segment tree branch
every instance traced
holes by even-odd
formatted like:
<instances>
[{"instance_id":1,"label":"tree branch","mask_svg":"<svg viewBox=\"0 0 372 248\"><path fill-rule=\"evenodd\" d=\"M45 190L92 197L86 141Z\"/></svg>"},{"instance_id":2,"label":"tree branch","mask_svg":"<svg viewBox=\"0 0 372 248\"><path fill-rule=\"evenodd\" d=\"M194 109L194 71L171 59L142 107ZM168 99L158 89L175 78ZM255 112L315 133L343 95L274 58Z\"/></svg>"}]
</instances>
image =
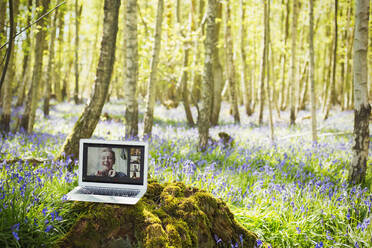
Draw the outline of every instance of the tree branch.
<instances>
[{"instance_id":1,"label":"tree branch","mask_svg":"<svg viewBox=\"0 0 372 248\"><path fill-rule=\"evenodd\" d=\"M9 41L11 41L13 36L14 26L13 7L13 1L11 0L8 1L9 5L9 14L10 24L9 37L10 37L8 42L7 43L9 43L6 54L6 58L4 66L0 80L0 92L4 81L7 69L10 59L12 47L13 43Z\"/></svg>"},{"instance_id":2,"label":"tree branch","mask_svg":"<svg viewBox=\"0 0 372 248\"><path fill-rule=\"evenodd\" d=\"M66 3L64 0L63 2L59 4L49 11L41 16L36 20L28 25L20 31L13 36L9 36L13 38L10 39L0 47L0 49L1 49L7 45L12 39L16 39L15 38L26 30L30 28L33 25L38 22L43 18L48 15L52 12L58 8L62 5Z\"/></svg>"}]
</instances>

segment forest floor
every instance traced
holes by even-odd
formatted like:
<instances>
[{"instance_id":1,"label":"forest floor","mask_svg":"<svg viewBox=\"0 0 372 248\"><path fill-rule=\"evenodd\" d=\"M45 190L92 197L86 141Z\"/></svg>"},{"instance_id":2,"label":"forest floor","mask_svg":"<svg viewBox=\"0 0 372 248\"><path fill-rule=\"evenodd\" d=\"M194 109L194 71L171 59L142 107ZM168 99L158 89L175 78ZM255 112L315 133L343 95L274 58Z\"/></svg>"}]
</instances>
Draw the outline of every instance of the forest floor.
<instances>
[{"instance_id":1,"label":"forest floor","mask_svg":"<svg viewBox=\"0 0 372 248\"><path fill-rule=\"evenodd\" d=\"M241 107L241 124L233 124L233 117L229 115L229 104L223 104L220 116L220 125L210 129L210 136L216 140L204 153L197 151L198 135L197 128L188 128L182 106L169 110L159 104L155 109L153 136L150 142L150 159L149 170L151 177L163 182L182 181L189 185L205 189L226 202L234 214L236 219L248 229L258 234L259 238L274 247L372 247L371 207L372 203L372 149L370 145L367 177L366 184L361 186L350 186L346 183L351 156L353 121L353 111L344 111L334 110L325 122L318 118L319 141L314 145L311 140L311 122L308 111L299 112L296 126L288 127L289 112L281 112L281 119L274 111L275 131L276 140L273 144L269 138L270 131L266 119L261 127L257 125L258 115L247 117ZM53 161L84 107L67 103L53 104L50 117L46 118L38 111L34 134L10 133L1 139L0 146L0 247L52 246L53 242L66 232L77 217L69 215L69 202L65 201L65 194L77 185L77 174L68 172L66 166L71 160L67 156L66 161ZM124 102L116 101L105 105L102 117L92 138L111 140L121 140L124 136ZM227 132L234 140L234 146L226 146L218 140L218 132ZM140 135L143 129L143 108L140 108ZM36 163L30 162L29 157L41 160ZM14 110L13 117L20 113ZM193 109L195 118L197 111Z\"/></svg>"}]
</instances>

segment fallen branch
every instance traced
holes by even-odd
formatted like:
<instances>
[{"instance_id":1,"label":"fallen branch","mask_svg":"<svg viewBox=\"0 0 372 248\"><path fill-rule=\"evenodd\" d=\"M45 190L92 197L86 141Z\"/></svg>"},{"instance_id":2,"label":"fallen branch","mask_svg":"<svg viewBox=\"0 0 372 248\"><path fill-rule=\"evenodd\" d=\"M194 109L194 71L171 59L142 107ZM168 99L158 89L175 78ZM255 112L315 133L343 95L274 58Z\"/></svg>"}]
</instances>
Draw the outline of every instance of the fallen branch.
<instances>
[{"instance_id":1,"label":"fallen branch","mask_svg":"<svg viewBox=\"0 0 372 248\"><path fill-rule=\"evenodd\" d=\"M311 132L310 130L310 132L306 132L298 134L290 135L278 138L278 140L281 140L290 138L304 136L313 134ZM327 133L319 134L318 137L326 136L330 136L347 135L352 135L352 133L350 132L338 132L334 133Z\"/></svg>"},{"instance_id":2,"label":"fallen branch","mask_svg":"<svg viewBox=\"0 0 372 248\"><path fill-rule=\"evenodd\" d=\"M20 158L8 159L0 160L0 164L6 163L7 164L13 164L19 162L26 162L34 164L36 163L37 164L45 163L46 162L51 161L51 160L39 158L35 158L31 157L32 158Z\"/></svg>"}]
</instances>

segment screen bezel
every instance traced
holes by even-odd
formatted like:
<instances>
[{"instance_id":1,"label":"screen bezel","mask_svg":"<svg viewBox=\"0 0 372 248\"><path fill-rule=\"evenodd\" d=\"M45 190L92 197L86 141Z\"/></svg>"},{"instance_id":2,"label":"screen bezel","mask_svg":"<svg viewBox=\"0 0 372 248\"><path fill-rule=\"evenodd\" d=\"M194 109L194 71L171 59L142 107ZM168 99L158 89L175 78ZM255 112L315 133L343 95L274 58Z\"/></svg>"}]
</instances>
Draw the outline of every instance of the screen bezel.
<instances>
[{"instance_id":1,"label":"screen bezel","mask_svg":"<svg viewBox=\"0 0 372 248\"><path fill-rule=\"evenodd\" d=\"M137 141L110 141L87 139L80 139L79 160L79 185L86 186L109 187L121 188L142 189L147 187L148 151L148 146L147 142ZM128 148L128 162L130 159L130 148L138 148L142 149L141 155L141 159L140 168L143 172L139 180L130 179L128 173L130 168L129 161L127 166L127 172L128 178L124 178L120 181L116 181L103 177L90 176L86 175L87 173L87 163L88 147L101 147L124 148Z\"/></svg>"}]
</instances>

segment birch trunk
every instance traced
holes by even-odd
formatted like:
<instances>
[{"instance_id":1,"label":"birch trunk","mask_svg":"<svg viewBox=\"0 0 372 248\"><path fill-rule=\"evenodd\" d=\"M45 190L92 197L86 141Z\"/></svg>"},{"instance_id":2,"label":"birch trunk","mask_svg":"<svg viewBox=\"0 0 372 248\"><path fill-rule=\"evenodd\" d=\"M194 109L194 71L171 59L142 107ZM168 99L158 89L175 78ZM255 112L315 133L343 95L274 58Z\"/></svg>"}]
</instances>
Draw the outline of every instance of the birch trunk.
<instances>
[{"instance_id":1,"label":"birch trunk","mask_svg":"<svg viewBox=\"0 0 372 248\"><path fill-rule=\"evenodd\" d=\"M50 108L49 104L51 93L51 83L53 80L53 76L52 72L54 72L54 54L56 31L56 21L58 14L58 9L56 9L56 10L53 17L51 33L50 43L49 47L48 68L47 68L45 84L46 84L44 96L44 103L43 107L44 114L45 116L49 116L49 108Z\"/></svg>"},{"instance_id":2,"label":"birch trunk","mask_svg":"<svg viewBox=\"0 0 372 248\"><path fill-rule=\"evenodd\" d=\"M80 18L82 11L82 4L79 9L78 4L78 0L75 0L75 57L74 61L75 69L75 81L74 96L74 100L75 104L78 104L79 102L79 34Z\"/></svg>"},{"instance_id":3,"label":"birch trunk","mask_svg":"<svg viewBox=\"0 0 372 248\"><path fill-rule=\"evenodd\" d=\"M214 80L213 84L213 88L211 112L211 125L216 126L218 123L221 106L222 97L221 96L223 85L224 80L223 75L223 68L220 61L220 48L216 47L214 51L213 58L213 78ZM218 43L221 26L221 22L217 22L216 25L215 37L214 39L216 43L217 45ZM221 2L217 2L217 11L216 18L222 19L222 4Z\"/></svg>"},{"instance_id":4,"label":"birch trunk","mask_svg":"<svg viewBox=\"0 0 372 248\"><path fill-rule=\"evenodd\" d=\"M28 133L32 133L35 119L36 111L39 100L39 92L40 82L42 78L43 54L46 47L46 38L45 40L46 33L44 28L47 24L45 19L41 19L38 24L42 28L36 33L35 54L35 61L33 69L31 85L27 95L24 112L21 118L20 127L24 129ZM45 0L41 0L41 5L42 9L40 15L46 14L49 6L49 1ZM36 5L40 4L38 0Z\"/></svg>"},{"instance_id":5,"label":"birch trunk","mask_svg":"<svg viewBox=\"0 0 372 248\"><path fill-rule=\"evenodd\" d=\"M293 0L292 27L292 32L291 36L292 40L291 51L292 51L291 58L291 68L290 66L291 73L291 78L289 83L290 87L290 125L295 125L296 117L295 111L296 91L297 80L296 77L296 50L297 28L297 12L298 8L297 7L298 3L296 2L299 0Z\"/></svg>"},{"instance_id":6,"label":"birch trunk","mask_svg":"<svg viewBox=\"0 0 372 248\"><path fill-rule=\"evenodd\" d=\"M125 107L126 107L125 112L126 127L125 134L126 137L136 137L138 134L138 103L136 97L136 91L138 76L138 51L137 28L137 0L126 0L126 18L125 22L126 36L126 79L124 83L124 90L125 88L124 96L126 100Z\"/></svg>"},{"instance_id":7,"label":"birch trunk","mask_svg":"<svg viewBox=\"0 0 372 248\"><path fill-rule=\"evenodd\" d=\"M259 110L259 122L258 120L259 125L262 125L263 121L264 101L265 89L266 67L266 61L268 49L267 45L267 33L268 35L267 28L267 18L268 20L267 11L267 0L264 0L264 32L263 49L261 65L260 77L259 98L260 103Z\"/></svg>"},{"instance_id":8,"label":"birch trunk","mask_svg":"<svg viewBox=\"0 0 372 248\"><path fill-rule=\"evenodd\" d=\"M199 138L199 150L205 151L208 144L209 129L210 125L211 102L212 98L210 89L213 87L213 55L216 48L215 34L216 30L216 24L217 0L208 0L206 19L206 37L204 42L205 46L204 70L203 77L203 82L201 88L201 104L199 120L198 124Z\"/></svg>"},{"instance_id":9,"label":"birch trunk","mask_svg":"<svg viewBox=\"0 0 372 248\"><path fill-rule=\"evenodd\" d=\"M60 7L58 19L58 28L59 32L58 37L58 51L57 49L58 55L58 60L56 68L56 75L55 80L54 89L56 96L57 101L60 102L63 100L62 93L61 85L62 77L62 71L64 56L63 58L64 50L64 45L63 47L64 39L64 27L65 21L64 23L65 11L65 7L64 5Z\"/></svg>"},{"instance_id":10,"label":"birch trunk","mask_svg":"<svg viewBox=\"0 0 372 248\"><path fill-rule=\"evenodd\" d=\"M266 95L268 102L269 114L269 118L270 138L273 143L275 138L274 133L273 117L272 104L271 94L270 85L270 70L268 64L268 52L265 54L267 58L265 58L267 66L267 70L266 89ZM270 0L265 1L266 16L265 23L265 32L267 32L267 37L265 46L266 46L268 50L270 46L270 19Z\"/></svg>"},{"instance_id":11,"label":"birch trunk","mask_svg":"<svg viewBox=\"0 0 372 248\"><path fill-rule=\"evenodd\" d=\"M22 44L23 56L22 68L21 77L17 91L17 98L16 107L19 107L23 105L25 95L26 85L28 84L29 80L29 73L30 69L29 62L30 64L31 36L31 31L32 30L28 29L24 32L26 33L26 37ZM26 24L31 22L31 18L32 12L32 0L28 0Z\"/></svg>"},{"instance_id":12,"label":"birch trunk","mask_svg":"<svg viewBox=\"0 0 372 248\"><path fill-rule=\"evenodd\" d=\"M352 151L353 155L350 167L349 178L349 182L353 184L363 183L365 179L367 167L369 140L369 120L371 108L370 104L368 102L368 62L367 58L368 50L368 31L370 0L356 0L355 23L354 52L353 56L354 80L354 120L353 143Z\"/></svg>"},{"instance_id":13,"label":"birch trunk","mask_svg":"<svg viewBox=\"0 0 372 248\"><path fill-rule=\"evenodd\" d=\"M281 62L282 66L281 77L281 92L279 100L280 105L280 109L282 110L286 109L288 96L289 81L286 85L286 74L287 56L286 52L287 48L287 42L289 34L289 26L290 6L290 0L287 0L286 5L286 16L285 20L284 39L284 48L282 54L282 58Z\"/></svg>"},{"instance_id":14,"label":"birch trunk","mask_svg":"<svg viewBox=\"0 0 372 248\"><path fill-rule=\"evenodd\" d=\"M227 78L228 84L230 88L230 93L232 113L234 118L234 122L236 123L240 123L240 118L238 106L238 101L236 81L235 77L235 73L234 54L233 55L234 46L232 38L232 34L231 25L232 21L231 16L231 3L227 3L226 5L225 14L226 12L225 21L225 35L226 57L226 66Z\"/></svg>"},{"instance_id":15,"label":"birch trunk","mask_svg":"<svg viewBox=\"0 0 372 248\"><path fill-rule=\"evenodd\" d=\"M144 137L151 137L152 128L153 124L153 116L155 100L155 88L158 62L159 60L159 56L161 45L161 41L162 25L164 5L164 0L158 0L158 6L157 10L155 30L154 39L154 44L151 61L150 63L151 69L150 75L147 87L146 104L146 109L144 119Z\"/></svg>"},{"instance_id":16,"label":"birch trunk","mask_svg":"<svg viewBox=\"0 0 372 248\"><path fill-rule=\"evenodd\" d=\"M9 15L11 28L10 26L9 31L10 29L8 40L9 40L8 47L6 51L6 59L4 67L1 73L1 82L5 82L1 85L0 83L0 88L2 104L2 109L0 119L0 131L6 133L10 131L10 119L11 111L12 89L12 84L14 80L15 68L15 40L12 38L16 30L17 22L17 16L19 1L9 1Z\"/></svg>"},{"instance_id":17,"label":"birch trunk","mask_svg":"<svg viewBox=\"0 0 372 248\"><path fill-rule=\"evenodd\" d=\"M183 40L183 61L181 73L177 83L177 89L181 91L182 101L184 108L188 125L191 127L195 125L192 114L190 106L189 94L188 85L188 72L189 56L191 48L191 42L188 37L184 34L181 28L179 28L179 33ZM190 1L192 11L189 15L189 20L188 29L190 36L193 28L193 14L194 8L193 1ZM181 18L180 5L181 4L180 0L177 0L176 12L177 22L180 27L182 26L181 22Z\"/></svg>"},{"instance_id":18,"label":"birch trunk","mask_svg":"<svg viewBox=\"0 0 372 248\"><path fill-rule=\"evenodd\" d=\"M120 0L105 0L104 5L104 14L103 31L99 61L96 73L96 79L94 83L94 91L89 103L85 108L75 125L72 131L66 139L63 145L60 153L58 157L61 158L64 156L71 155L72 157L77 158L79 153L79 140L82 138L90 138L94 131L99 120L100 115L106 99L110 82L113 66L115 59L115 51L116 39L118 28L118 17L120 5Z\"/></svg>"},{"instance_id":19,"label":"birch trunk","mask_svg":"<svg viewBox=\"0 0 372 248\"><path fill-rule=\"evenodd\" d=\"M240 0L240 15L241 19L240 32L240 45L241 53L240 51L241 58L240 56L242 66L241 71L241 86L243 97L243 101L245 108L246 113L249 117L250 116L254 113L251 107L251 92L253 91L248 88L250 87L248 84L249 80L247 80L247 71L249 71L249 69L246 60L245 39L246 35L245 18L246 3L244 0Z\"/></svg>"},{"instance_id":20,"label":"birch trunk","mask_svg":"<svg viewBox=\"0 0 372 248\"><path fill-rule=\"evenodd\" d=\"M5 24L5 22L7 14L7 7L8 1L3 0L1 1L0 2L0 24ZM0 43L3 44L6 42L7 38L6 29L6 25L0 25ZM0 49L0 58L3 58L6 52L6 49ZM1 72L3 68L3 64L1 62L0 67L0 72ZM0 89L0 97L1 95L1 87Z\"/></svg>"},{"instance_id":21,"label":"birch trunk","mask_svg":"<svg viewBox=\"0 0 372 248\"><path fill-rule=\"evenodd\" d=\"M331 103L330 108L333 104L334 106L337 102L336 82L336 76L337 62L337 58L338 38L338 24L337 20L338 16L338 0L334 0L334 4L335 10L334 15L334 37L333 56L333 65L332 74L331 91L331 95L330 99Z\"/></svg>"},{"instance_id":22,"label":"birch trunk","mask_svg":"<svg viewBox=\"0 0 372 248\"><path fill-rule=\"evenodd\" d=\"M313 22L314 16L313 11L314 7L313 0L310 0L310 4L309 29L310 27L309 34L309 43L310 65L310 88L311 107L312 135L312 139L313 143L317 143L317 131L316 110L316 102L315 91L314 70L314 20Z\"/></svg>"}]
</instances>

